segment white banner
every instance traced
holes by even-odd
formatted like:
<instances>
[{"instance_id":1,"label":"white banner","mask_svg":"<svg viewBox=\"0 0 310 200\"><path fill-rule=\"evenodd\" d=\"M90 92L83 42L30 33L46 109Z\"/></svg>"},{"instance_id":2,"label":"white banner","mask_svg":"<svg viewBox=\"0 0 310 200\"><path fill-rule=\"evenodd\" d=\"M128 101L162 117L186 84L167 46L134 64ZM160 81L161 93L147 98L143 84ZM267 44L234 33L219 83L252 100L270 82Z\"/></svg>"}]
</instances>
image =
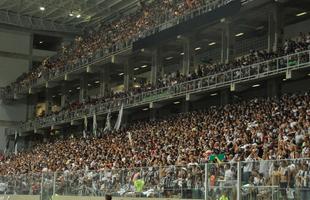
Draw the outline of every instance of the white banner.
<instances>
[{"instance_id":1,"label":"white banner","mask_svg":"<svg viewBox=\"0 0 310 200\"><path fill-rule=\"evenodd\" d=\"M107 116L106 122L104 130L104 132L112 130L111 129L111 120L110 122L111 116L111 110L109 109Z\"/></svg>"},{"instance_id":2,"label":"white banner","mask_svg":"<svg viewBox=\"0 0 310 200\"><path fill-rule=\"evenodd\" d=\"M84 119L84 124L83 137L86 138L86 135L88 123L87 117L85 114Z\"/></svg>"},{"instance_id":3,"label":"white banner","mask_svg":"<svg viewBox=\"0 0 310 200\"><path fill-rule=\"evenodd\" d=\"M116 122L115 125L114 129L117 131L119 130L121 125L123 114L123 107L124 107L122 103L121 108L119 111L119 114Z\"/></svg>"}]
</instances>

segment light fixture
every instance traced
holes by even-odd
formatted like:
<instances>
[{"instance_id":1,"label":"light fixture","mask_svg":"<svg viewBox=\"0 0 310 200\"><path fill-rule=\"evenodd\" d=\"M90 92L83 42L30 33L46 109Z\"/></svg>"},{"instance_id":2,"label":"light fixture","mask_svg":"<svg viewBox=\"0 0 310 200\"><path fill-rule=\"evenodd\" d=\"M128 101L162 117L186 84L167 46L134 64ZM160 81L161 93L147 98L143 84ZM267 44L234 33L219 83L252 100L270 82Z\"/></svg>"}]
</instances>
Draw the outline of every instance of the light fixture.
<instances>
[{"instance_id":1,"label":"light fixture","mask_svg":"<svg viewBox=\"0 0 310 200\"><path fill-rule=\"evenodd\" d=\"M239 33L234 36L239 37L245 34L241 32L242 33Z\"/></svg>"},{"instance_id":2,"label":"light fixture","mask_svg":"<svg viewBox=\"0 0 310 200\"><path fill-rule=\"evenodd\" d=\"M51 97L55 98L57 96L54 95Z\"/></svg>"},{"instance_id":3,"label":"light fixture","mask_svg":"<svg viewBox=\"0 0 310 200\"><path fill-rule=\"evenodd\" d=\"M217 96L219 94L217 93L214 93L210 94L210 96Z\"/></svg>"},{"instance_id":4,"label":"light fixture","mask_svg":"<svg viewBox=\"0 0 310 200\"><path fill-rule=\"evenodd\" d=\"M209 46L212 46L216 44L216 42L213 42L209 43Z\"/></svg>"},{"instance_id":5,"label":"light fixture","mask_svg":"<svg viewBox=\"0 0 310 200\"><path fill-rule=\"evenodd\" d=\"M88 84L89 88L91 85L92 84Z\"/></svg>"},{"instance_id":6,"label":"light fixture","mask_svg":"<svg viewBox=\"0 0 310 200\"><path fill-rule=\"evenodd\" d=\"M143 48L142 47L141 52L144 52L146 50Z\"/></svg>"},{"instance_id":7,"label":"light fixture","mask_svg":"<svg viewBox=\"0 0 310 200\"><path fill-rule=\"evenodd\" d=\"M73 17L74 16L72 12L68 14L70 15L68 16Z\"/></svg>"},{"instance_id":8,"label":"light fixture","mask_svg":"<svg viewBox=\"0 0 310 200\"><path fill-rule=\"evenodd\" d=\"M136 80L138 78L134 77L133 80Z\"/></svg>"},{"instance_id":9,"label":"light fixture","mask_svg":"<svg viewBox=\"0 0 310 200\"><path fill-rule=\"evenodd\" d=\"M141 110L146 111L150 108L144 108Z\"/></svg>"},{"instance_id":10,"label":"light fixture","mask_svg":"<svg viewBox=\"0 0 310 200\"><path fill-rule=\"evenodd\" d=\"M69 93L73 92L71 91L73 90L69 90Z\"/></svg>"},{"instance_id":11,"label":"light fixture","mask_svg":"<svg viewBox=\"0 0 310 200\"><path fill-rule=\"evenodd\" d=\"M195 50L196 51L200 50L202 48L200 47L196 47Z\"/></svg>"},{"instance_id":12,"label":"light fixture","mask_svg":"<svg viewBox=\"0 0 310 200\"><path fill-rule=\"evenodd\" d=\"M261 84L256 84L251 86L254 88L261 86L259 85Z\"/></svg>"},{"instance_id":13,"label":"light fixture","mask_svg":"<svg viewBox=\"0 0 310 200\"><path fill-rule=\"evenodd\" d=\"M80 18L82 16L79 14L75 17Z\"/></svg>"},{"instance_id":14,"label":"light fixture","mask_svg":"<svg viewBox=\"0 0 310 200\"><path fill-rule=\"evenodd\" d=\"M285 79L281 79L284 81L288 80L284 78Z\"/></svg>"},{"instance_id":15,"label":"light fixture","mask_svg":"<svg viewBox=\"0 0 310 200\"><path fill-rule=\"evenodd\" d=\"M307 75L310 76L310 73Z\"/></svg>"},{"instance_id":16,"label":"light fixture","mask_svg":"<svg viewBox=\"0 0 310 200\"><path fill-rule=\"evenodd\" d=\"M120 76L124 75L124 73L119 73L119 77Z\"/></svg>"},{"instance_id":17,"label":"light fixture","mask_svg":"<svg viewBox=\"0 0 310 200\"><path fill-rule=\"evenodd\" d=\"M259 30L263 30L264 28L264 26L260 26L256 27L257 32Z\"/></svg>"},{"instance_id":18,"label":"light fixture","mask_svg":"<svg viewBox=\"0 0 310 200\"><path fill-rule=\"evenodd\" d=\"M46 10L45 9L45 7L41 6L38 8L42 11Z\"/></svg>"},{"instance_id":19,"label":"light fixture","mask_svg":"<svg viewBox=\"0 0 310 200\"><path fill-rule=\"evenodd\" d=\"M75 88L78 90L80 90L80 87Z\"/></svg>"},{"instance_id":20,"label":"light fixture","mask_svg":"<svg viewBox=\"0 0 310 200\"><path fill-rule=\"evenodd\" d=\"M180 39L182 36L181 35L177 35L177 39Z\"/></svg>"},{"instance_id":21,"label":"light fixture","mask_svg":"<svg viewBox=\"0 0 310 200\"><path fill-rule=\"evenodd\" d=\"M169 57L167 57L166 60L170 60L174 58L171 56Z\"/></svg>"},{"instance_id":22,"label":"light fixture","mask_svg":"<svg viewBox=\"0 0 310 200\"><path fill-rule=\"evenodd\" d=\"M96 83L94 84L99 84L101 82L98 80L94 82Z\"/></svg>"},{"instance_id":23,"label":"light fixture","mask_svg":"<svg viewBox=\"0 0 310 200\"><path fill-rule=\"evenodd\" d=\"M43 44L45 42L43 41L39 41L40 44Z\"/></svg>"},{"instance_id":24,"label":"light fixture","mask_svg":"<svg viewBox=\"0 0 310 200\"><path fill-rule=\"evenodd\" d=\"M179 54L183 56L184 54L184 52L182 52Z\"/></svg>"},{"instance_id":25,"label":"light fixture","mask_svg":"<svg viewBox=\"0 0 310 200\"><path fill-rule=\"evenodd\" d=\"M148 66L146 65L142 65L141 68L146 68Z\"/></svg>"},{"instance_id":26,"label":"light fixture","mask_svg":"<svg viewBox=\"0 0 310 200\"><path fill-rule=\"evenodd\" d=\"M137 67L138 68L134 68L134 71L136 71L140 69Z\"/></svg>"},{"instance_id":27,"label":"light fixture","mask_svg":"<svg viewBox=\"0 0 310 200\"><path fill-rule=\"evenodd\" d=\"M175 105L180 104L180 103L181 102L178 101L174 102Z\"/></svg>"},{"instance_id":28,"label":"light fixture","mask_svg":"<svg viewBox=\"0 0 310 200\"><path fill-rule=\"evenodd\" d=\"M307 14L307 12L303 12L296 14L297 17L299 17Z\"/></svg>"},{"instance_id":29,"label":"light fixture","mask_svg":"<svg viewBox=\"0 0 310 200\"><path fill-rule=\"evenodd\" d=\"M138 84L135 84L134 87L135 88L139 88L142 87Z\"/></svg>"}]
</instances>

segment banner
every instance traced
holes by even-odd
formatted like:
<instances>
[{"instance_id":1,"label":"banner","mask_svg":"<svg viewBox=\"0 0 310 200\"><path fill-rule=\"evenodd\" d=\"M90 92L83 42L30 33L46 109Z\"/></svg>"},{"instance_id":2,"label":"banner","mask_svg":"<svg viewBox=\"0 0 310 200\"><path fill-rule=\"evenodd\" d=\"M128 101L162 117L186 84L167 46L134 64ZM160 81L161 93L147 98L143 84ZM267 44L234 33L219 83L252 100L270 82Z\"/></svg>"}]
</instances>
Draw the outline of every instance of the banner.
<instances>
[{"instance_id":1,"label":"banner","mask_svg":"<svg viewBox=\"0 0 310 200\"><path fill-rule=\"evenodd\" d=\"M106 122L104 130L104 132L110 131L111 129L111 121L110 123L111 115L111 110L109 109L107 116Z\"/></svg>"},{"instance_id":2,"label":"banner","mask_svg":"<svg viewBox=\"0 0 310 200\"><path fill-rule=\"evenodd\" d=\"M17 129L15 132L14 147L14 151L15 155L17 155L18 149L18 143L19 135Z\"/></svg>"},{"instance_id":3,"label":"banner","mask_svg":"<svg viewBox=\"0 0 310 200\"><path fill-rule=\"evenodd\" d=\"M96 115L94 112L93 119L93 134L96 138L97 136L97 122Z\"/></svg>"},{"instance_id":4,"label":"banner","mask_svg":"<svg viewBox=\"0 0 310 200\"><path fill-rule=\"evenodd\" d=\"M124 108L123 104L122 104L120 109L118 117L116 122L115 125L114 129L117 131L120 129L122 119L123 115L123 106Z\"/></svg>"},{"instance_id":5,"label":"banner","mask_svg":"<svg viewBox=\"0 0 310 200\"><path fill-rule=\"evenodd\" d=\"M86 138L86 135L88 123L87 117L85 114L84 119L84 124L83 137Z\"/></svg>"}]
</instances>

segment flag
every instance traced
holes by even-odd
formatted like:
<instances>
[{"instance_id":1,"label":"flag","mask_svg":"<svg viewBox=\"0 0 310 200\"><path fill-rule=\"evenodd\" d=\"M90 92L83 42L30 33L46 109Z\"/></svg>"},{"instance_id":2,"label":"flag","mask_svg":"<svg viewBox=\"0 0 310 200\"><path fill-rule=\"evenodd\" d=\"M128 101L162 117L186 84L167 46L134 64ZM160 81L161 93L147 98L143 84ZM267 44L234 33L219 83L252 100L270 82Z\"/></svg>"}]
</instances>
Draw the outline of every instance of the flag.
<instances>
[{"instance_id":1,"label":"flag","mask_svg":"<svg viewBox=\"0 0 310 200\"><path fill-rule=\"evenodd\" d=\"M17 155L18 149L18 143L19 135L17 131L18 130L15 130L15 134L14 145L14 151L15 155Z\"/></svg>"},{"instance_id":2,"label":"flag","mask_svg":"<svg viewBox=\"0 0 310 200\"><path fill-rule=\"evenodd\" d=\"M93 118L93 133L96 138L97 136L97 123L96 114L94 111Z\"/></svg>"},{"instance_id":3,"label":"flag","mask_svg":"<svg viewBox=\"0 0 310 200\"><path fill-rule=\"evenodd\" d=\"M131 132L126 132L128 133L128 137L130 145L133 146L131 134Z\"/></svg>"},{"instance_id":4,"label":"flag","mask_svg":"<svg viewBox=\"0 0 310 200\"><path fill-rule=\"evenodd\" d=\"M84 124L83 137L86 138L87 126L88 124L87 117L85 114L84 119Z\"/></svg>"},{"instance_id":5,"label":"flag","mask_svg":"<svg viewBox=\"0 0 310 200\"><path fill-rule=\"evenodd\" d=\"M111 121L110 123L111 115L111 110L109 109L107 116L106 122L104 130L104 132L112 130L111 129Z\"/></svg>"},{"instance_id":6,"label":"flag","mask_svg":"<svg viewBox=\"0 0 310 200\"><path fill-rule=\"evenodd\" d=\"M114 129L117 131L118 131L121 125L122 118L123 114L123 107L124 107L122 103L120 110L119 109L119 114L116 122L115 125Z\"/></svg>"}]
</instances>

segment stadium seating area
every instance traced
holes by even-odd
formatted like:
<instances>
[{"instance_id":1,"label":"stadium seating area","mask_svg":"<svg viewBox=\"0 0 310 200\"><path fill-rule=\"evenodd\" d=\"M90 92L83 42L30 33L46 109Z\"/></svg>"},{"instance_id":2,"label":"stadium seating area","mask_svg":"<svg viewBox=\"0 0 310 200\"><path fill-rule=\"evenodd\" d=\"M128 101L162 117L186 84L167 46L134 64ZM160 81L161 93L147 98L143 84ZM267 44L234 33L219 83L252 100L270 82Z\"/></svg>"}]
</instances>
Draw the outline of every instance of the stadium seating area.
<instances>
[{"instance_id":1,"label":"stadium seating area","mask_svg":"<svg viewBox=\"0 0 310 200\"><path fill-rule=\"evenodd\" d=\"M214 107L206 111L185 113L164 120L152 122L142 122L134 124L129 129L104 134L101 138L88 138L87 140L74 138L39 145L30 152L21 152L15 156L9 157L0 164L0 175L36 173L44 171L62 171L93 170L98 171L106 169L127 168L153 166L184 165L191 163L207 163L211 154L225 154L224 161L248 161L276 159L288 159L305 158L310 156L310 143L309 139L310 127L310 116L309 93L301 94L284 95L278 99L254 99L218 108Z\"/></svg>"},{"instance_id":2,"label":"stadium seating area","mask_svg":"<svg viewBox=\"0 0 310 200\"><path fill-rule=\"evenodd\" d=\"M258 51L253 51L248 55L238 58L231 62L226 64L218 63L212 63L200 64L196 70L187 74L183 74L178 71L170 74L166 74L162 77L158 79L156 86L153 86L149 83L144 84L140 87L132 87L127 91L114 93L112 92L104 97L93 98L91 99L89 98L83 102L79 102L77 101L69 103L63 108L61 110L54 113L50 113L51 115L56 114L59 112L68 112L76 110L100 102L109 102L119 98L123 98L130 97L143 92L149 91L160 88L172 86L176 84L196 79L239 68L245 66L253 64L258 63L294 53L301 52L306 50L310 50L310 33L306 34L300 32L300 35L296 38L285 41L284 45L276 52ZM240 76L243 74L234 74L234 76ZM308 57L303 58L308 60ZM261 69L263 71L267 69ZM226 79L231 77L225 77Z\"/></svg>"},{"instance_id":3,"label":"stadium seating area","mask_svg":"<svg viewBox=\"0 0 310 200\"><path fill-rule=\"evenodd\" d=\"M61 49L56 56L45 59L41 65L27 73L24 74L15 81L7 90L10 91L17 87L30 84L34 80L48 73L55 73L68 65L76 64L81 59L86 58L96 52L97 50L102 49L107 53L117 49L121 49L128 41L132 41L140 37L143 37L143 32L163 23L175 17L183 15L187 12L196 8L203 4L203 0L192 0L186 1L182 0L164 1L156 0L149 3L145 3L141 2L141 8L137 10L134 14L116 20L111 23L102 24L102 25L98 31L93 30L88 32L85 37L77 37L73 43ZM215 5L218 2L214 1Z\"/></svg>"}]
</instances>

